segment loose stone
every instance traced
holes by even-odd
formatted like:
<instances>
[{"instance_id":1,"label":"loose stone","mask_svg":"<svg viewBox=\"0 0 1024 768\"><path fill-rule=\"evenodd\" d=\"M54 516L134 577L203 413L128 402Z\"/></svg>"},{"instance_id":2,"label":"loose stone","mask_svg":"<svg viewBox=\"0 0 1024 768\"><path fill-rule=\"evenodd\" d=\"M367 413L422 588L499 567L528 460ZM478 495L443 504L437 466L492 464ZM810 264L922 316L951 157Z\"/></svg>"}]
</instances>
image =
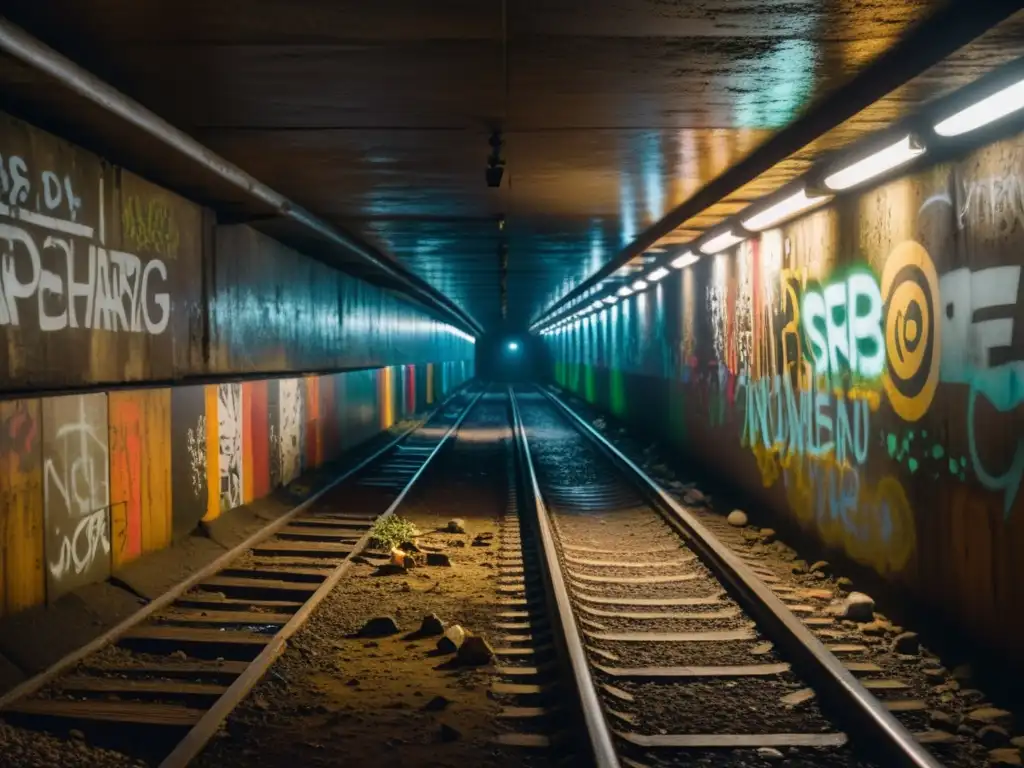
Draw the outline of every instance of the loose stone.
<instances>
[{"instance_id":1,"label":"loose stone","mask_svg":"<svg viewBox=\"0 0 1024 768\"><path fill-rule=\"evenodd\" d=\"M748 522L748 518L745 512L735 508L727 517L727 523L735 527L741 527L746 526Z\"/></svg>"},{"instance_id":2,"label":"loose stone","mask_svg":"<svg viewBox=\"0 0 1024 768\"><path fill-rule=\"evenodd\" d=\"M453 625L446 630L444 635L437 643L437 649L443 653L454 653L458 651L466 639L468 633L459 625Z\"/></svg>"},{"instance_id":3,"label":"loose stone","mask_svg":"<svg viewBox=\"0 0 1024 768\"><path fill-rule=\"evenodd\" d=\"M358 634L363 637L382 637L392 635L397 633L401 630L396 620L390 616L380 616L372 618L366 622L360 630Z\"/></svg>"}]
</instances>

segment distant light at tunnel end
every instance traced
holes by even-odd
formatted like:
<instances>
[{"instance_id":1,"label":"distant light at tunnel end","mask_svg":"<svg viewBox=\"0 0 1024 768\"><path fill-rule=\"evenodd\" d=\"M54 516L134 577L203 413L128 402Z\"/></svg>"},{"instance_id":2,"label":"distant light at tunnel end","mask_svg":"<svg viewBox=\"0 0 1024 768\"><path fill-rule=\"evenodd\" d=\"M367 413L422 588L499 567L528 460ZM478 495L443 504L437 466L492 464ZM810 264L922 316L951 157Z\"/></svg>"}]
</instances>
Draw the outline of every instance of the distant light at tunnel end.
<instances>
[{"instance_id":1,"label":"distant light at tunnel end","mask_svg":"<svg viewBox=\"0 0 1024 768\"><path fill-rule=\"evenodd\" d=\"M519 350L519 344L515 341L511 341L507 343L507 349L511 352L515 352Z\"/></svg>"}]
</instances>

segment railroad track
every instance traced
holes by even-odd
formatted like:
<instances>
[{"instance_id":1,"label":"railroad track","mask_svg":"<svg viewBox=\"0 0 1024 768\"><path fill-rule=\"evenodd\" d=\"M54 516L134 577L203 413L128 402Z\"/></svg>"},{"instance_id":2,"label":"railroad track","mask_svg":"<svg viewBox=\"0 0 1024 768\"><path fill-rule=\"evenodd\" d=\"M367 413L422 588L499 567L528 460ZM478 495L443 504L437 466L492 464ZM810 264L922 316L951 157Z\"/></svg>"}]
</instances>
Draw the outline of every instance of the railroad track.
<instances>
[{"instance_id":1,"label":"railroad track","mask_svg":"<svg viewBox=\"0 0 1024 768\"><path fill-rule=\"evenodd\" d=\"M814 618L792 613L755 572L644 473L555 397L538 389L510 390L511 417L519 456L521 504L534 506L538 557L554 641L567 670L562 677L572 695L571 710L586 730L589 754L597 766L758 765L790 757L797 766L909 766L935 768L940 765L854 676L872 671L860 661L843 661L843 645L824 646L813 634Z\"/></svg>"},{"instance_id":2,"label":"railroad track","mask_svg":"<svg viewBox=\"0 0 1024 768\"><path fill-rule=\"evenodd\" d=\"M316 494L100 638L9 693L0 702L0 716L14 724L62 733L80 729L91 743L110 745L165 768L180 768L192 760L283 651L288 639L304 624L314 609L345 575L353 557L367 546L374 522L395 512L451 435L456 431L483 393L463 390L450 397L423 423L397 436Z\"/></svg>"}]
</instances>

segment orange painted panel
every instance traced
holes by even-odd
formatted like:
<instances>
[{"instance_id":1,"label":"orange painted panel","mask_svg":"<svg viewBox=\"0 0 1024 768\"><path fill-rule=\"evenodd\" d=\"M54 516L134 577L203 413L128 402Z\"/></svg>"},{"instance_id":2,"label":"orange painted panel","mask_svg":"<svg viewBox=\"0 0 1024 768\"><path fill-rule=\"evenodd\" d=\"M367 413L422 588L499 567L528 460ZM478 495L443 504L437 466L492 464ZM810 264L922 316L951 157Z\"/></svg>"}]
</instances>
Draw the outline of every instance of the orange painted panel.
<instances>
[{"instance_id":1,"label":"orange painted panel","mask_svg":"<svg viewBox=\"0 0 1024 768\"><path fill-rule=\"evenodd\" d=\"M43 550L44 546L40 401L35 399L0 402L0 617L45 602L45 577L43 567Z\"/></svg>"},{"instance_id":2,"label":"orange painted panel","mask_svg":"<svg viewBox=\"0 0 1024 768\"><path fill-rule=\"evenodd\" d=\"M219 460L220 453L218 419L218 385L205 385L204 390L206 418L206 462L207 484L207 511L202 520L207 521L215 520L220 514L220 490L221 486Z\"/></svg>"},{"instance_id":3,"label":"orange painted panel","mask_svg":"<svg viewBox=\"0 0 1024 768\"><path fill-rule=\"evenodd\" d=\"M243 480L243 503L250 503L254 498L254 454L252 420L253 393L255 384L251 382L242 383L241 395L242 399L242 434L243 468L242 476Z\"/></svg>"},{"instance_id":4,"label":"orange painted panel","mask_svg":"<svg viewBox=\"0 0 1024 768\"><path fill-rule=\"evenodd\" d=\"M135 559L144 553L158 550L168 545L171 537L170 393L170 389L110 392L108 403L110 466L110 492L112 533L111 540L113 563L115 569Z\"/></svg>"}]
</instances>

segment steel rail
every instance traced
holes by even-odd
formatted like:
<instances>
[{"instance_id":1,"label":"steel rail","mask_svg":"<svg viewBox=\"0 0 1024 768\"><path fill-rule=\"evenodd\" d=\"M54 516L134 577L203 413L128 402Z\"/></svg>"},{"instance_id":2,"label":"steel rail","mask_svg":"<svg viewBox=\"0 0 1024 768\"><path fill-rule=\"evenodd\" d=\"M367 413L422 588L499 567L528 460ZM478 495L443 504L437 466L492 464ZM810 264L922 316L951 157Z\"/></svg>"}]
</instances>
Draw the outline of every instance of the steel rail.
<instances>
[{"instance_id":1,"label":"steel rail","mask_svg":"<svg viewBox=\"0 0 1024 768\"><path fill-rule=\"evenodd\" d=\"M803 624L757 575L695 517L666 492L646 473L558 397L547 389L540 387L540 391L565 415L581 434L588 438L617 464L669 522L682 531L702 559L733 592L751 614L772 631L773 636L785 642L786 649L806 674L813 677L836 706L834 716L840 720L846 719L865 739L873 739L869 749L882 754L886 760L885 766L901 766L905 768L943 768L941 764L913 736L841 663Z\"/></svg>"},{"instance_id":2,"label":"steel rail","mask_svg":"<svg viewBox=\"0 0 1024 768\"><path fill-rule=\"evenodd\" d=\"M0 16L0 50L43 72L71 91L124 120L179 154L194 162L214 175L285 217L292 220L352 254L397 282L420 301L454 320L459 325L479 335L483 333L483 328L475 318L427 283L420 281L401 266L372 251L369 247L346 234L256 179L134 100L37 39L5 17Z\"/></svg>"},{"instance_id":3,"label":"steel rail","mask_svg":"<svg viewBox=\"0 0 1024 768\"><path fill-rule=\"evenodd\" d=\"M352 558L367 546L373 534L372 525L353 547L344 561L335 568L308 599L255 658L161 762L158 768L184 768L199 754L230 714L260 680L276 659L284 651L288 641L308 620L318 605L329 595L352 566ZM374 519L374 524L392 516L450 438L455 433L486 391L484 388L472 398L455 422L451 425L387 509ZM425 422L416 429L425 427Z\"/></svg>"},{"instance_id":4,"label":"steel rail","mask_svg":"<svg viewBox=\"0 0 1024 768\"><path fill-rule=\"evenodd\" d=\"M524 476L534 505L541 548L546 566L544 570L556 607L565 647L569 660L594 762L598 768L620 768L620 763L590 669L590 665L577 627L571 602L563 577L550 517L541 493L534 466L527 436L513 387L508 388L512 419L513 435L519 449L521 460L520 473Z\"/></svg>"}]
</instances>

